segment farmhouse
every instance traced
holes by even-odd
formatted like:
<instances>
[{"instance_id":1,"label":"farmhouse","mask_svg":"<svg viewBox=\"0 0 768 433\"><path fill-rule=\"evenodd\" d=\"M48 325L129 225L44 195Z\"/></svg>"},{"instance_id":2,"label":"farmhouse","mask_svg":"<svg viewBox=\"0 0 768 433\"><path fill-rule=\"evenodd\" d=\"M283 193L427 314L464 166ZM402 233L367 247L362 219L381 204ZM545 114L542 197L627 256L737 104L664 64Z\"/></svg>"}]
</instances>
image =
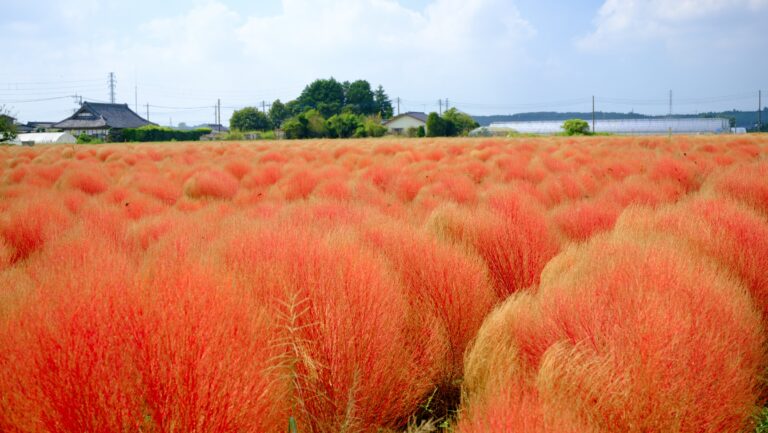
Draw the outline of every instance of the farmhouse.
<instances>
[{"instance_id":1,"label":"farmhouse","mask_svg":"<svg viewBox=\"0 0 768 433\"><path fill-rule=\"evenodd\" d=\"M82 133L103 138L110 134L111 131L129 128L137 128L143 126L155 124L144 119L129 108L127 104L115 104L84 102L78 110L73 115L66 119L53 125L54 128L69 132L76 137Z\"/></svg>"},{"instance_id":2,"label":"farmhouse","mask_svg":"<svg viewBox=\"0 0 768 433\"><path fill-rule=\"evenodd\" d=\"M406 112L387 120L383 125L387 128L389 132L398 135L405 133L411 128L418 128L420 125L426 129L427 114L420 112Z\"/></svg>"}]
</instances>

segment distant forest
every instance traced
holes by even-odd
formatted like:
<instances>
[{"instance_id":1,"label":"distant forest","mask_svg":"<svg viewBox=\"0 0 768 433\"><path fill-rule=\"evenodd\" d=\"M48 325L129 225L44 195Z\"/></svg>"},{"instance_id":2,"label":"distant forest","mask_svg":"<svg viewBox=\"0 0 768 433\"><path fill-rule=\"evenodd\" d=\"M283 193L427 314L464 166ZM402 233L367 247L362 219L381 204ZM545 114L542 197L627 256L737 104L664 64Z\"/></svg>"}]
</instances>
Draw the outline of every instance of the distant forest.
<instances>
[{"instance_id":1,"label":"distant forest","mask_svg":"<svg viewBox=\"0 0 768 433\"><path fill-rule=\"evenodd\" d=\"M472 116L482 126L487 126L494 122L559 120L576 119L592 120L592 112L527 112L509 115ZM732 126L743 127L749 130L755 129L757 122L757 111L744 111L733 110L720 112L710 112L695 114L684 114L674 115L675 118L694 118L698 117L709 118L719 117L730 119ZM666 115L653 116L633 113L605 112L599 111L595 113L595 119L639 119L666 118ZM768 127L768 107L763 109L762 115L763 131Z\"/></svg>"}]
</instances>

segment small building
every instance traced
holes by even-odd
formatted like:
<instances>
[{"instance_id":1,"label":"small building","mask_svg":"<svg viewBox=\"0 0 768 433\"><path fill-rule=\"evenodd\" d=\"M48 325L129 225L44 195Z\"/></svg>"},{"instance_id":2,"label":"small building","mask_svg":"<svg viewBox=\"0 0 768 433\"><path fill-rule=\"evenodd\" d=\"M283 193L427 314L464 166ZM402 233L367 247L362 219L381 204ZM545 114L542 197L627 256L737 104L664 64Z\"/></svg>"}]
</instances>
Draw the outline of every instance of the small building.
<instances>
[{"instance_id":1,"label":"small building","mask_svg":"<svg viewBox=\"0 0 768 433\"><path fill-rule=\"evenodd\" d=\"M422 112L406 112L387 120L383 124L391 134L401 135L407 133L408 130L412 128L424 127L426 131L427 114Z\"/></svg>"},{"instance_id":2,"label":"small building","mask_svg":"<svg viewBox=\"0 0 768 433\"><path fill-rule=\"evenodd\" d=\"M80 108L70 117L52 125L53 128L68 132L75 136L85 133L85 134L101 138L105 138L112 132L128 128L135 128L155 124L144 119L129 108L127 104L115 104L83 102Z\"/></svg>"},{"instance_id":3,"label":"small building","mask_svg":"<svg viewBox=\"0 0 768 433\"><path fill-rule=\"evenodd\" d=\"M77 140L72 134L65 132L47 132L45 133L28 133L18 134L14 142L16 144L28 145L45 144L74 144Z\"/></svg>"}]
</instances>

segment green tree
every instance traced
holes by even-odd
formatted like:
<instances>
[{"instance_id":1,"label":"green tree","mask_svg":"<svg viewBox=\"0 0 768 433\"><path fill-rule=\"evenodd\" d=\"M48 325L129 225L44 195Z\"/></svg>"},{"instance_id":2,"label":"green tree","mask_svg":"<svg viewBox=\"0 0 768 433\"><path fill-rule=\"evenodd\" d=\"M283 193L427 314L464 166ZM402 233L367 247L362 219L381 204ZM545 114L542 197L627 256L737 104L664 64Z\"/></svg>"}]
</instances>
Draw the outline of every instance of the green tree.
<instances>
[{"instance_id":1,"label":"green tree","mask_svg":"<svg viewBox=\"0 0 768 433\"><path fill-rule=\"evenodd\" d=\"M387 127L383 126L381 117L377 114L378 115L374 115L366 117L362 125L364 136L371 137L380 137L384 136L387 132Z\"/></svg>"},{"instance_id":2,"label":"green tree","mask_svg":"<svg viewBox=\"0 0 768 433\"><path fill-rule=\"evenodd\" d=\"M431 112L428 116L426 123L426 135L429 137L442 137L448 135L448 127L449 123L435 112Z\"/></svg>"},{"instance_id":3,"label":"green tree","mask_svg":"<svg viewBox=\"0 0 768 433\"><path fill-rule=\"evenodd\" d=\"M451 124L446 134L452 136L458 135L465 136L471 131L480 125L469 115L461 112L454 107L443 113L443 118Z\"/></svg>"},{"instance_id":4,"label":"green tree","mask_svg":"<svg viewBox=\"0 0 768 433\"><path fill-rule=\"evenodd\" d=\"M270 120L264 113L253 107L246 107L240 110L236 110L233 114L230 120L230 128L242 131L262 131L271 129L272 127Z\"/></svg>"},{"instance_id":5,"label":"green tree","mask_svg":"<svg viewBox=\"0 0 768 433\"><path fill-rule=\"evenodd\" d=\"M288 113L289 113L289 117L293 116L297 116L302 113L301 106L298 100L292 100L285 103L285 107Z\"/></svg>"},{"instance_id":6,"label":"green tree","mask_svg":"<svg viewBox=\"0 0 768 433\"><path fill-rule=\"evenodd\" d=\"M308 109L315 109L325 118L341 113L342 108L344 104L344 89L341 83L332 78L326 79L319 79L306 86L297 100L302 113Z\"/></svg>"},{"instance_id":7,"label":"green tree","mask_svg":"<svg viewBox=\"0 0 768 433\"><path fill-rule=\"evenodd\" d=\"M301 115L306 119L307 131L307 138L320 138L328 136L328 130L326 126L326 120L319 110L310 109Z\"/></svg>"},{"instance_id":8,"label":"green tree","mask_svg":"<svg viewBox=\"0 0 768 433\"><path fill-rule=\"evenodd\" d=\"M376 113L376 104L374 98L374 93L371 89L369 82L365 80L357 80L348 85L345 95L345 106L350 108L355 114L370 115Z\"/></svg>"},{"instance_id":9,"label":"green tree","mask_svg":"<svg viewBox=\"0 0 768 433\"><path fill-rule=\"evenodd\" d=\"M374 92L375 112L379 114L381 118L387 120L393 116L393 107L391 101L380 84Z\"/></svg>"},{"instance_id":10,"label":"green tree","mask_svg":"<svg viewBox=\"0 0 768 433\"><path fill-rule=\"evenodd\" d=\"M301 115L295 116L285 120L282 125L282 129L287 139L298 139L307 138L308 134L307 123L306 119Z\"/></svg>"},{"instance_id":11,"label":"green tree","mask_svg":"<svg viewBox=\"0 0 768 433\"><path fill-rule=\"evenodd\" d=\"M286 105L281 102L280 99L276 99L271 105L268 114L269 119L273 127L279 128L286 119L290 117L290 113Z\"/></svg>"},{"instance_id":12,"label":"green tree","mask_svg":"<svg viewBox=\"0 0 768 433\"><path fill-rule=\"evenodd\" d=\"M9 115L7 110L4 106L0 106L0 142L9 141L14 140L17 136L17 129L14 123L13 118Z\"/></svg>"},{"instance_id":13,"label":"green tree","mask_svg":"<svg viewBox=\"0 0 768 433\"><path fill-rule=\"evenodd\" d=\"M589 123L585 120L581 119L567 119L561 127L564 131L566 135L570 136L577 135L590 135L590 127Z\"/></svg>"},{"instance_id":14,"label":"green tree","mask_svg":"<svg viewBox=\"0 0 768 433\"><path fill-rule=\"evenodd\" d=\"M326 122L326 126L330 137L335 138L348 138L353 136L361 123L359 116L352 113L342 113L330 117Z\"/></svg>"}]
</instances>

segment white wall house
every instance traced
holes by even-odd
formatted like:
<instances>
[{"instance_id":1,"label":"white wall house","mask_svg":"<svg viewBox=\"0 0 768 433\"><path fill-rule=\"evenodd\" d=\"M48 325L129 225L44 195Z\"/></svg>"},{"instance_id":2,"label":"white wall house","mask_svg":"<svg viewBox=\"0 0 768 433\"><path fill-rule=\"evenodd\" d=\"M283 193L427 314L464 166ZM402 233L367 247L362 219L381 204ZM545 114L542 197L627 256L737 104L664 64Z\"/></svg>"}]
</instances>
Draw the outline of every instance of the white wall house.
<instances>
[{"instance_id":1,"label":"white wall house","mask_svg":"<svg viewBox=\"0 0 768 433\"><path fill-rule=\"evenodd\" d=\"M391 134L402 135L407 133L408 129L413 128L418 128L420 125L426 129L427 114L420 112L407 112L394 117L383 123Z\"/></svg>"}]
</instances>

